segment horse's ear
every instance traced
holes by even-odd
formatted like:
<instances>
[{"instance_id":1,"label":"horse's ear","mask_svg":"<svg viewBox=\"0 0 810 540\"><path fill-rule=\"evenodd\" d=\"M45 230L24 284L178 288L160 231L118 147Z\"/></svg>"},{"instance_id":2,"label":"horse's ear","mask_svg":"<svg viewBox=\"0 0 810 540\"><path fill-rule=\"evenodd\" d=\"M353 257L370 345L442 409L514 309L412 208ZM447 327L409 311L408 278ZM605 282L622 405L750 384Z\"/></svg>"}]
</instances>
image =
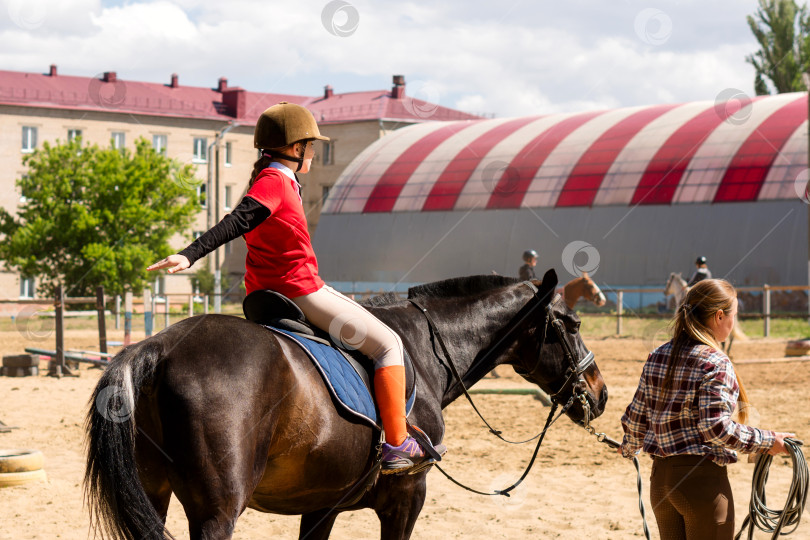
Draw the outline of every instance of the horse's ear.
<instances>
[{"instance_id":1,"label":"horse's ear","mask_svg":"<svg viewBox=\"0 0 810 540\"><path fill-rule=\"evenodd\" d=\"M584 271L582 272L581 273L581 277L588 279L589 275L588 276L588 272Z\"/></svg>"},{"instance_id":2,"label":"horse's ear","mask_svg":"<svg viewBox=\"0 0 810 540\"><path fill-rule=\"evenodd\" d=\"M538 295L544 302L550 302L554 295L558 282L558 276L553 268L547 271L543 277L538 289Z\"/></svg>"}]
</instances>

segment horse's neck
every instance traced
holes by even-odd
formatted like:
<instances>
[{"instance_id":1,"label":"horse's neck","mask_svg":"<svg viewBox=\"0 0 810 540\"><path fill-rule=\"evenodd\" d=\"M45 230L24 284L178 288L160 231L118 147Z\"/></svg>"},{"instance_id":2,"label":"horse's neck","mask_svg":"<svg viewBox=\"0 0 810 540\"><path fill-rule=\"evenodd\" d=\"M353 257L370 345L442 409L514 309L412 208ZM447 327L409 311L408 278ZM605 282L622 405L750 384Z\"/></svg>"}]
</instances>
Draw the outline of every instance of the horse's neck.
<instances>
[{"instance_id":1,"label":"horse's neck","mask_svg":"<svg viewBox=\"0 0 810 540\"><path fill-rule=\"evenodd\" d=\"M665 294L672 294L677 303L680 303L684 296L686 292L686 282L676 274L672 273L665 289ZM669 293L666 291L671 291Z\"/></svg>"},{"instance_id":2,"label":"horse's neck","mask_svg":"<svg viewBox=\"0 0 810 540\"><path fill-rule=\"evenodd\" d=\"M436 312L435 319L454 364L467 389L504 361L504 352L509 348L512 340L504 340L506 332L513 327L512 322L517 314L530 299L530 294L519 294L504 302L504 298L482 298L461 310L453 309L452 304L445 306L435 306ZM463 391L455 378L451 376L443 384L442 408L461 395ZM435 350L440 350L438 343Z\"/></svg>"},{"instance_id":3,"label":"horse's neck","mask_svg":"<svg viewBox=\"0 0 810 540\"><path fill-rule=\"evenodd\" d=\"M584 294L585 282L585 278L578 278L565 285L563 289L563 294L566 304L571 308Z\"/></svg>"}]
</instances>

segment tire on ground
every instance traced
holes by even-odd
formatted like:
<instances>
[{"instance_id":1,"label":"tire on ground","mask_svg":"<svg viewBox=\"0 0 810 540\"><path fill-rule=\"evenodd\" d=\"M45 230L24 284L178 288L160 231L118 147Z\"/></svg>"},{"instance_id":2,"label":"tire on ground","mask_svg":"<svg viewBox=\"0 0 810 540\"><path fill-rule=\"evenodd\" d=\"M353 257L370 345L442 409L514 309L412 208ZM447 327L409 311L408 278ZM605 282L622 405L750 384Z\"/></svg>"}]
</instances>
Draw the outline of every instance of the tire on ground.
<instances>
[{"instance_id":1,"label":"tire on ground","mask_svg":"<svg viewBox=\"0 0 810 540\"><path fill-rule=\"evenodd\" d=\"M42 469L44 461L43 455L40 451L36 450L0 449L0 474L17 473L35 471Z\"/></svg>"},{"instance_id":2,"label":"tire on ground","mask_svg":"<svg viewBox=\"0 0 810 540\"><path fill-rule=\"evenodd\" d=\"M794 340L788 341L785 352L785 356L802 356L810 354L810 339L805 339L801 340Z\"/></svg>"},{"instance_id":3,"label":"tire on ground","mask_svg":"<svg viewBox=\"0 0 810 540\"><path fill-rule=\"evenodd\" d=\"M0 473L0 488L5 487L17 486L44 480L46 479L46 472L42 469L38 469L40 470L9 473Z\"/></svg>"}]
</instances>

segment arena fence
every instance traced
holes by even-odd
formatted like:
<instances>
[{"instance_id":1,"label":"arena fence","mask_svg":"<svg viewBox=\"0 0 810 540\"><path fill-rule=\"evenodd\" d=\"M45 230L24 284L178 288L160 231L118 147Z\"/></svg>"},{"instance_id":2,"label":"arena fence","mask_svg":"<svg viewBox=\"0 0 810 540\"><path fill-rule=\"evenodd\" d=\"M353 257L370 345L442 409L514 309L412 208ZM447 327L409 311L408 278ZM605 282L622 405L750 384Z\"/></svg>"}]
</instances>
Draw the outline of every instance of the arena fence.
<instances>
[{"instance_id":1,"label":"arena fence","mask_svg":"<svg viewBox=\"0 0 810 540\"><path fill-rule=\"evenodd\" d=\"M760 286L736 286L740 303L738 316L742 319L762 319L764 337L769 337L771 333L771 322L777 318L807 318L810 322L810 309L808 301L810 286L802 285L785 285L773 286L767 284ZM630 318L670 319L674 310L671 300L664 295L664 289L659 287L618 287L612 288L599 284L608 302L603 307L597 307L587 300L581 298L575 308L578 312L599 316L616 318L616 336L624 333L623 322ZM368 283L360 284L341 282L333 285L336 289L356 299L364 299L390 291L402 298L407 297L407 288L413 284L404 284Z\"/></svg>"}]
</instances>

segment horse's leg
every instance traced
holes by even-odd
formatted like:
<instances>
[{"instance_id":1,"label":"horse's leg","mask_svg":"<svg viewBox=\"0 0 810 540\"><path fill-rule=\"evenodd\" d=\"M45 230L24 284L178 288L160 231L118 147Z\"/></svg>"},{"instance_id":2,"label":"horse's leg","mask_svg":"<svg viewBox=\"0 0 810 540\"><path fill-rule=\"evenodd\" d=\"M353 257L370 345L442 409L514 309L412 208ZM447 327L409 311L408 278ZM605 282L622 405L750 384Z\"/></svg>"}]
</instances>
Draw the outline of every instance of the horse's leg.
<instances>
[{"instance_id":1,"label":"horse's leg","mask_svg":"<svg viewBox=\"0 0 810 540\"><path fill-rule=\"evenodd\" d=\"M339 512L331 509L326 509L302 515L300 525L299 540L325 540L329 537L334 524Z\"/></svg>"},{"instance_id":2,"label":"horse's leg","mask_svg":"<svg viewBox=\"0 0 810 540\"><path fill-rule=\"evenodd\" d=\"M255 466L253 449L257 447L255 438L239 434L250 434L252 425L246 425L225 407L213 407L206 412L203 400L186 403L167 399L163 411L173 411L163 422L167 453L174 459L168 474L172 489L183 506L188 520L191 540L230 540L238 518L244 510L263 470ZM256 449L256 455L266 455L266 447Z\"/></svg>"},{"instance_id":3,"label":"horse's leg","mask_svg":"<svg viewBox=\"0 0 810 540\"><path fill-rule=\"evenodd\" d=\"M426 492L426 473L422 472L411 477L394 478L392 482L380 486L375 503L374 508L381 522L381 540L405 540L409 539L425 500Z\"/></svg>"}]
</instances>

